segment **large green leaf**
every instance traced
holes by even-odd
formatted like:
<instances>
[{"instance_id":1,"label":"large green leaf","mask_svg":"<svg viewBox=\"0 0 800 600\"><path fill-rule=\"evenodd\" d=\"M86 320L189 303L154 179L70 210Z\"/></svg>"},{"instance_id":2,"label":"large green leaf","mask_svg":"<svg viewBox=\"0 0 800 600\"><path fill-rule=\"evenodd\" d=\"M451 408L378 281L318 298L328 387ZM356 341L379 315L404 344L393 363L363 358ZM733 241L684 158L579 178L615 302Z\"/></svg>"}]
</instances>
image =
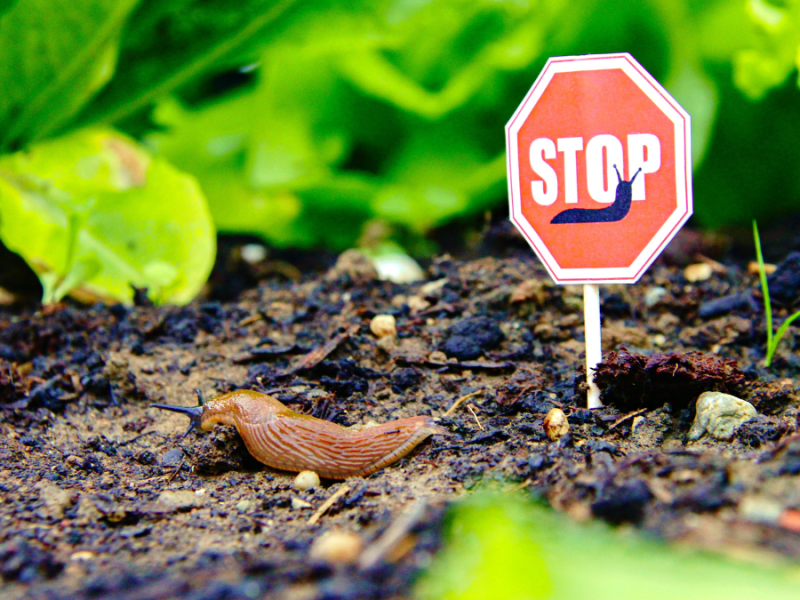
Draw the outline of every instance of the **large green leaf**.
<instances>
[{"instance_id":1,"label":"large green leaf","mask_svg":"<svg viewBox=\"0 0 800 600\"><path fill-rule=\"evenodd\" d=\"M118 38L125 20L139 0L19 0L0 20L0 47L2 54L0 65L0 151L41 138L51 133L79 110L113 75L116 60Z\"/></svg>"},{"instance_id":2,"label":"large green leaf","mask_svg":"<svg viewBox=\"0 0 800 600\"><path fill-rule=\"evenodd\" d=\"M132 285L149 288L151 299L162 302L186 303L194 297L205 282L213 264L215 252L215 233L203 195L193 178L178 171L163 160L152 159L131 140L114 132L102 130L83 130L70 136L34 145L30 150L0 158L0 238L7 247L21 255L39 275L45 289L45 301L55 301L70 292L83 298L110 298L127 301L132 299Z\"/></svg>"},{"instance_id":3,"label":"large green leaf","mask_svg":"<svg viewBox=\"0 0 800 600\"><path fill-rule=\"evenodd\" d=\"M225 0L178 0L170 3L159 0L145 0L133 16L122 40L118 73L114 79L80 115L79 122L84 124L99 121L114 123L161 99L181 86L209 73L240 63L246 57L257 58L259 44L286 34L287 29L301 28L310 21L318 21L338 4L332 0L318 0L302 2L298 0L245 0L235 3ZM363 9L363 0L353 5Z\"/></svg>"},{"instance_id":4,"label":"large green leaf","mask_svg":"<svg viewBox=\"0 0 800 600\"><path fill-rule=\"evenodd\" d=\"M419 600L568 600L581 599L604 600L671 600L682 598L710 600L789 599L797 597L797 568L781 564L746 564L712 554L671 547L632 535L630 531L613 531L598 523L581 525L540 505L533 505L505 497L480 496L471 498L451 511L444 547L418 585L415 596Z\"/></svg>"}]
</instances>

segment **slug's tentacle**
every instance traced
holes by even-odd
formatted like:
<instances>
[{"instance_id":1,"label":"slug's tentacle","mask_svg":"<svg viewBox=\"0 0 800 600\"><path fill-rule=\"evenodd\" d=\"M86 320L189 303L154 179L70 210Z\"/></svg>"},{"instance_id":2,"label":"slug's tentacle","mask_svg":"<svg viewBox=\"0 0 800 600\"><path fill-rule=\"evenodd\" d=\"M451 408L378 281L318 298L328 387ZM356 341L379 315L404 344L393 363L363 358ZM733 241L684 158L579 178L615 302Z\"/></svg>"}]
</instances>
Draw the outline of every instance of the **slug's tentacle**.
<instances>
[{"instance_id":1,"label":"slug's tentacle","mask_svg":"<svg viewBox=\"0 0 800 600\"><path fill-rule=\"evenodd\" d=\"M163 405L150 405L155 407L184 413L195 419L202 430L209 430L219 423L236 427L251 454L259 461L274 468L293 471L311 470L326 478L339 479L370 474L400 459L430 435L447 433L431 417L421 416L401 419L370 427L347 427L292 411L272 396L246 390L223 395L193 409Z\"/></svg>"},{"instance_id":2,"label":"slug's tentacle","mask_svg":"<svg viewBox=\"0 0 800 600\"><path fill-rule=\"evenodd\" d=\"M203 410L203 406L191 407L185 407L172 405L150 404L150 407L181 413L190 417L190 424L186 431L180 436L182 438L187 436L193 429L200 429Z\"/></svg>"}]
</instances>

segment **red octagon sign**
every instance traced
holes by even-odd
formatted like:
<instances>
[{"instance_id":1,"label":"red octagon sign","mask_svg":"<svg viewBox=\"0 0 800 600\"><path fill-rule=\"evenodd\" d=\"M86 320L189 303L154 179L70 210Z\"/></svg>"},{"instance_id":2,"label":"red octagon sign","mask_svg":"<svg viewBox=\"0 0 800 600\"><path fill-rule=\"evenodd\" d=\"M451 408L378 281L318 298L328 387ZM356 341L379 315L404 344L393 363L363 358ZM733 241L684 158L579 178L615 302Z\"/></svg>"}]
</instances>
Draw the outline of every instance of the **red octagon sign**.
<instances>
[{"instance_id":1,"label":"red octagon sign","mask_svg":"<svg viewBox=\"0 0 800 600\"><path fill-rule=\"evenodd\" d=\"M523 234L558 284L610 283L635 283L692 214L690 116L629 53L551 58L506 127L509 191L511 220Z\"/></svg>"}]
</instances>

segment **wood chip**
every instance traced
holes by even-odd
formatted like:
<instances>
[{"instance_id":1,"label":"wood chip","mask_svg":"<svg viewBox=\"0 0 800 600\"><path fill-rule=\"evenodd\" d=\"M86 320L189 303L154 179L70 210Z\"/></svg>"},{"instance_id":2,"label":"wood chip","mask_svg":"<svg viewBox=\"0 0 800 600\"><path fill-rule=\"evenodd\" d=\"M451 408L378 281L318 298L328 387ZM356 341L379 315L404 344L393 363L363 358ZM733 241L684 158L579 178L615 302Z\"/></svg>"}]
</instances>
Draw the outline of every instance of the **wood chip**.
<instances>
[{"instance_id":1,"label":"wood chip","mask_svg":"<svg viewBox=\"0 0 800 600\"><path fill-rule=\"evenodd\" d=\"M446 417L452 415L458 408L463 402L483 392L483 389L479 389L468 394L462 396L456 399L450 407L442 416Z\"/></svg>"},{"instance_id":2,"label":"wood chip","mask_svg":"<svg viewBox=\"0 0 800 600\"><path fill-rule=\"evenodd\" d=\"M330 341L301 357L277 376L286 376L291 375L299 371L311 368L317 365L336 349L340 344L358 331L359 327L356 325L333 337Z\"/></svg>"},{"instance_id":3,"label":"wood chip","mask_svg":"<svg viewBox=\"0 0 800 600\"><path fill-rule=\"evenodd\" d=\"M352 489L347 485L343 485L340 489L335 492L332 496L327 499L307 521L307 526L314 526L319 520L333 505L336 501Z\"/></svg>"}]
</instances>

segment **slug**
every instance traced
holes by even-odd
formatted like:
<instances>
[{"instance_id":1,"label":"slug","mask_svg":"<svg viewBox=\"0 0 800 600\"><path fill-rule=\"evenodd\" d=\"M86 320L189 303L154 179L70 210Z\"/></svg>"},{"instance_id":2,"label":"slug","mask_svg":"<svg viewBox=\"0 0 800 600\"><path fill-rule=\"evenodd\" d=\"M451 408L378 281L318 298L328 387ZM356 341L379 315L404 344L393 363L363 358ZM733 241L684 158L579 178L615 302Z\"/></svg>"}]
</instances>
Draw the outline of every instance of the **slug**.
<instances>
[{"instance_id":1,"label":"slug","mask_svg":"<svg viewBox=\"0 0 800 600\"><path fill-rule=\"evenodd\" d=\"M618 179L618 184L615 191L615 200L611 205L600 209L588 209L576 208L563 211L558 214L551 220L551 224L565 224L611 222L622 220L630 210L632 198L632 185L641 168L636 171L630 181L623 181L615 164L614 166Z\"/></svg>"},{"instance_id":2,"label":"slug","mask_svg":"<svg viewBox=\"0 0 800 600\"><path fill-rule=\"evenodd\" d=\"M239 390L222 395L196 407L155 404L149 406L188 415L192 422L191 426L206 431L211 430L217 424L232 425L237 429L250 453L259 461L273 468L290 471L310 470L325 478L338 479L368 475L402 458L426 438L434 434L446 434L446 430L436 425L432 417L418 416L396 420L379 425L366 427L358 426L346 427L291 410L272 396L249 390Z\"/></svg>"}]
</instances>

